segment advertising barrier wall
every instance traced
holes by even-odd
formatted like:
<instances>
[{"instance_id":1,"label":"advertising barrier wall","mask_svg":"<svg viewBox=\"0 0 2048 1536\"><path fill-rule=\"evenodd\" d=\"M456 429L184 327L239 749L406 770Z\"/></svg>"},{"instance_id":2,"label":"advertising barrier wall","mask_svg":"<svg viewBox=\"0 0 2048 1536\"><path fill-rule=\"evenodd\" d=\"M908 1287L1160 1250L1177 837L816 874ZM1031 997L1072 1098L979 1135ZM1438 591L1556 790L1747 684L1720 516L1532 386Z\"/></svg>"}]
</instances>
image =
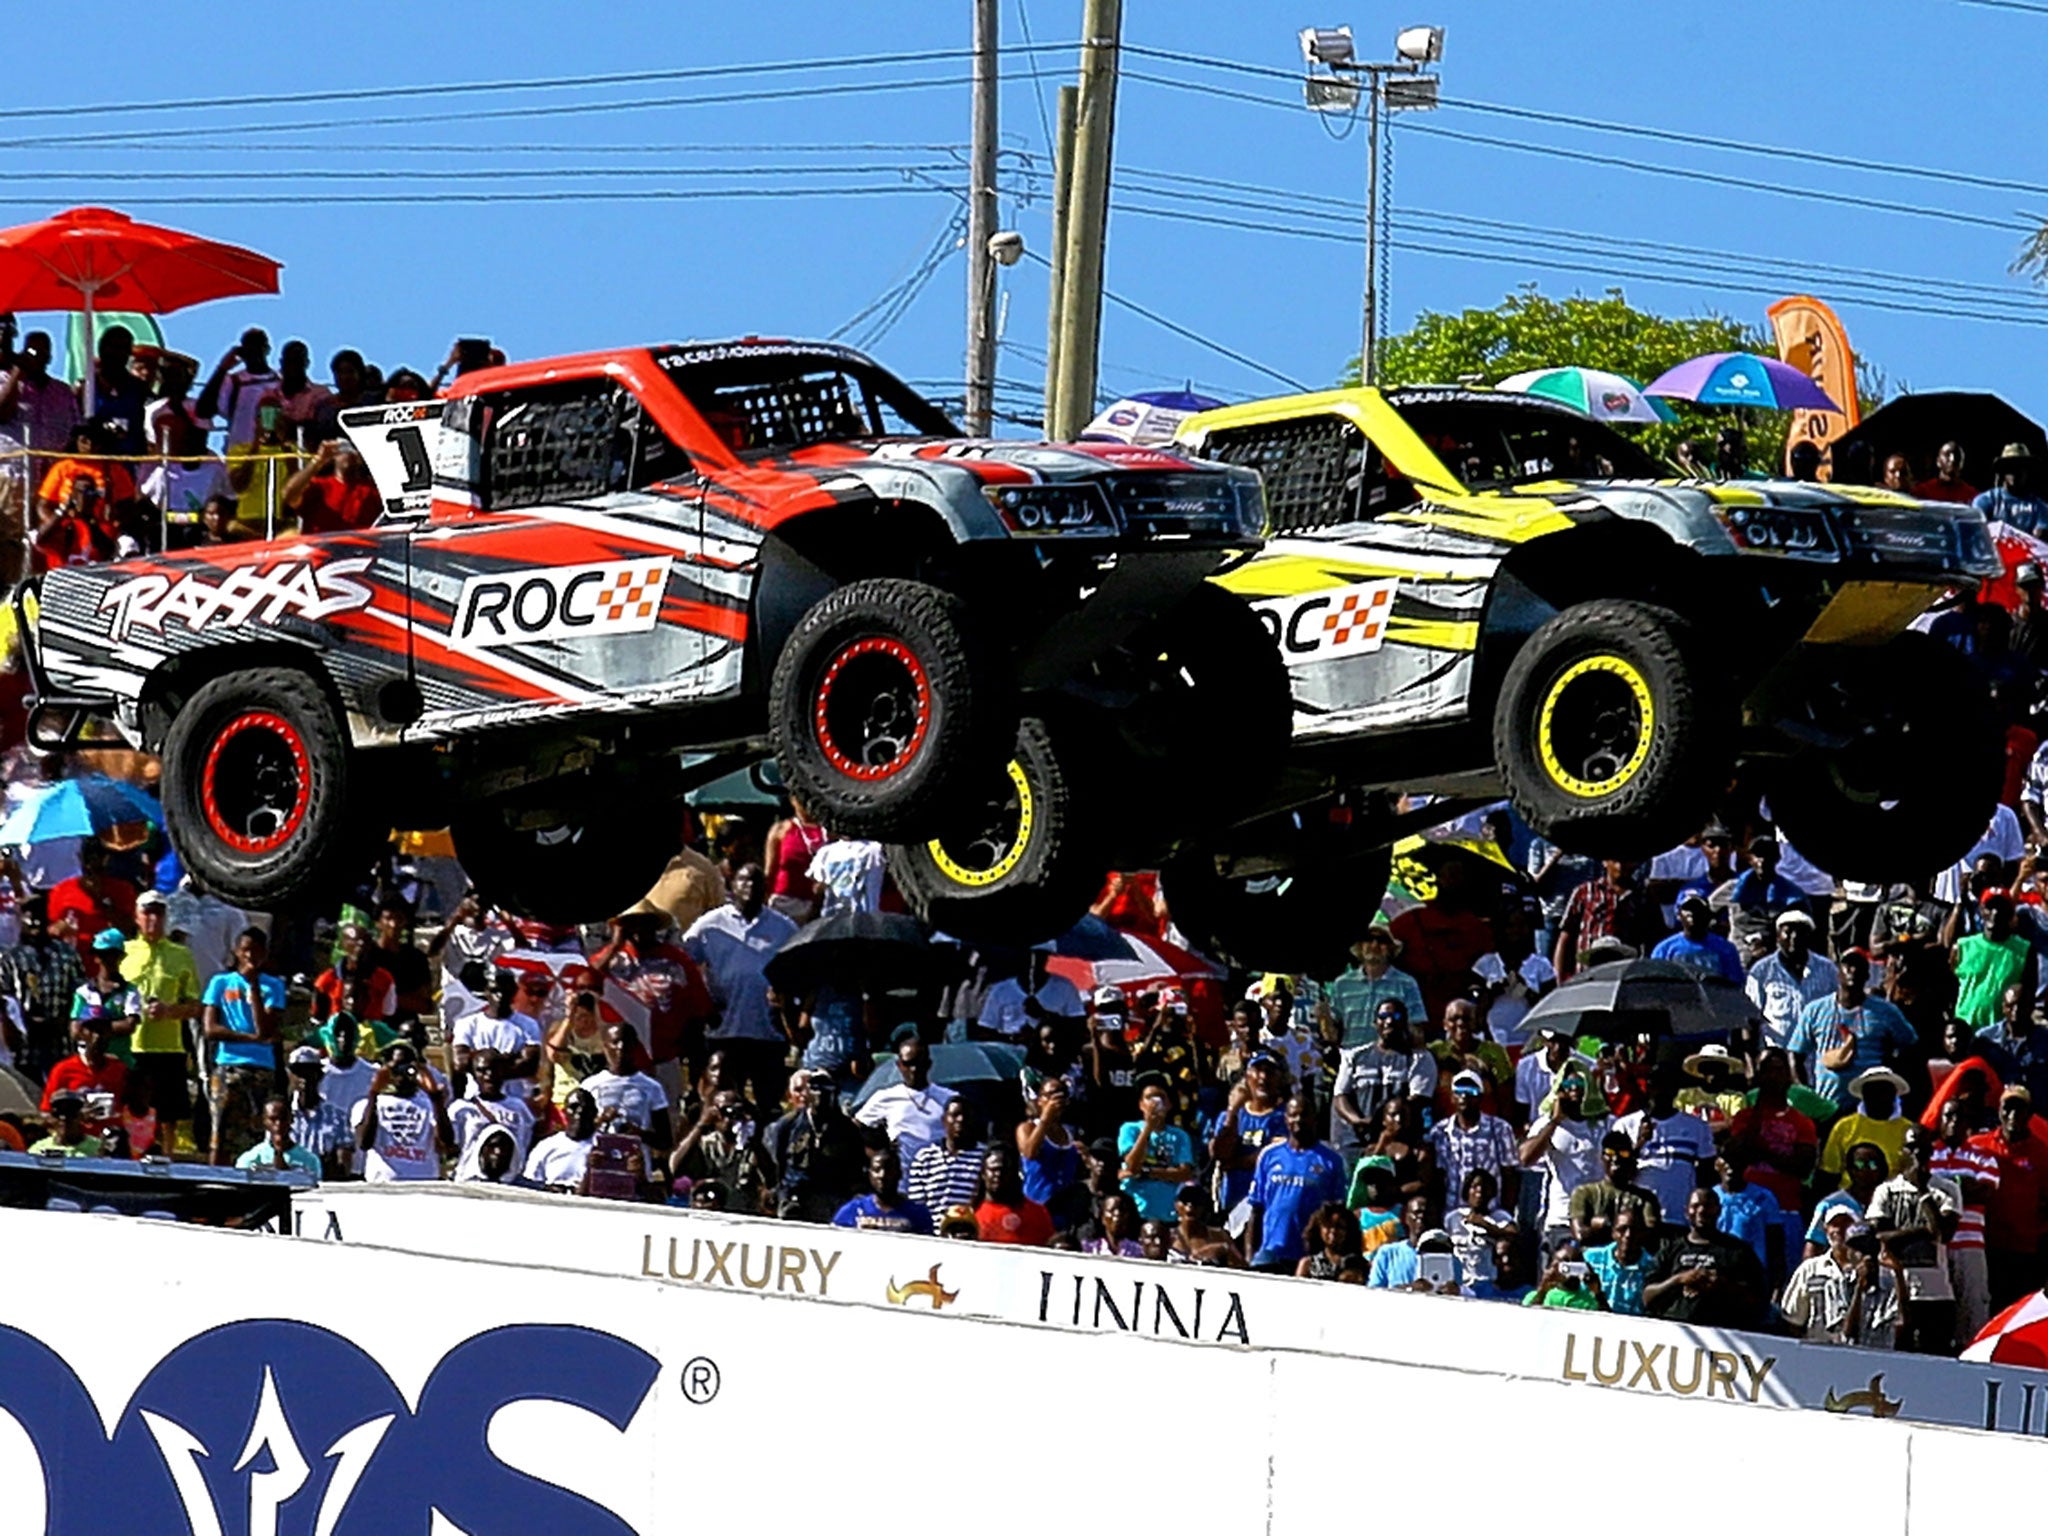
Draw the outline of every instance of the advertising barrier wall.
<instances>
[{"instance_id":1,"label":"advertising barrier wall","mask_svg":"<svg viewBox=\"0 0 2048 1536\"><path fill-rule=\"evenodd\" d=\"M736 1290L858 1306L912 1309L956 1319L993 1319L1087 1333L1121 1333L1202 1345L1324 1353L1355 1359L1605 1387L1631 1393L2048 1436L2048 1372L1843 1348L1597 1313L1544 1311L1222 1270L1076 1255L462 1186L339 1185L294 1197L298 1231L307 1238L513 1263L540 1263L657 1286Z\"/></svg>"},{"instance_id":2,"label":"advertising barrier wall","mask_svg":"<svg viewBox=\"0 0 2048 1536\"><path fill-rule=\"evenodd\" d=\"M117 1307L19 1285L0 1298L0 1536L97 1536L111 1527L167 1536L602 1536L818 1523L836 1532L900 1531L907 1519L944 1519L978 1532L1126 1532L1138 1499L1159 1497L1167 1477L1199 1497L1203 1530L1309 1536L1357 1514L1361 1452L1379 1453L1372 1518L1407 1523L1443 1518L1444 1478L1408 1475L1414 1453L1456 1469L1468 1448L1537 1447L1545 1463L1599 1452L1621 1467L1739 1469L1744 1507L1809 1507L1823 1473L1829 1512L1872 1536L1944 1536L1964 1519L1981 1524L1987 1490L2028 1486L2048 1469L2039 1440L1889 1420L1706 1407L1703 1393L1595 1391L1550 1371L1403 1362L1256 1342L1262 1316L1285 1329L1273 1285L1247 1281L1238 1296L1252 1344L1075 1325L1032 1299L1045 1286L1034 1254L962 1253L956 1299L853 1300L852 1290L932 1248L860 1233L801 1247L807 1275L826 1276L827 1297L774 1287L795 1241L749 1252L751 1285L551 1269L565 1242L519 1265L88 1215L0 1210L0 1244L15 1254L62 1252L67 1274L120 1276ZM1517 1332L1568 1338L1517 1309L1352 1294L1360 1331L1380 1312L1438 1347L1471 1326L1474 1345L1495 1350ZM1007 1262L1031 1267L1024 1322L966 1312L972 1287ZM744 1224L703 1223L692 1239L721 1246L756 1243ZM450 1228L466 1223L462 1200L418 1201ZM1141 1283L1110 1262L1084 1274L1115 1289ZM1757 1372L1756 1401L1770 1403L1776 1366ZM1749 1366L1731 1378L1740 1404Z\"/></svg>"}]
</instances>

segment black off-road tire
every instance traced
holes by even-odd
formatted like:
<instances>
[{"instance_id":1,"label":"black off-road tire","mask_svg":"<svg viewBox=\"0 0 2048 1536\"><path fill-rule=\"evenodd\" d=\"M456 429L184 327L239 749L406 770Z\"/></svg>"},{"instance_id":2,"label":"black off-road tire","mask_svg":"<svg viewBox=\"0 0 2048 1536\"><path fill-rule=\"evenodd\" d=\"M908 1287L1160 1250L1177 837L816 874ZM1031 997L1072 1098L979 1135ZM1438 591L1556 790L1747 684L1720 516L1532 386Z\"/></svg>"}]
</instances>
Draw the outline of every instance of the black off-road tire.
<instances>
[{"instance_id":1,"label":"black off-road tire","mask_svg":"<svg viewBox=\"0 0 2048 1536\"><path fill-rule=\"evenodd\" d=\"M1249 879L1220 875L1213 859L1197 848L1177 854L1161 868L1161 890L1174 925L1197 950L1245 970L1303 974L1322 981L1336 977L1350 962L1350 948L1363 937L1386 892L1391 869L1391 850L1384 846L1341 861L1309 865L1283 875Z\"/></svg>"},{"instance_id":2,"label":"black off-road tire","mask_svg":"<svg viewBox=\"0 0 2048 1536\"><path fill-rule=\"evenodd\" d=\"M291 666L265 666L225 674L202 685L173 715L162 747L163 799L168 834L186 869L202 888L239 907L276 912L323 902L370 864L376 852L358 814L363 770L337 709L315 677Z\"/></svg>"},{"instance_id":3,"label":"black off-road tire","mask_svg":"<svg viewBox=\"0 0 2048 1536\"><path fill-rule=\"evenodd\" d=\"M1766 778L1768 806L1777 824L1803 857L1838 878L1865 882L1922 881L1963 857L1983 835L2001 796L2005 757L2004 734L1987 687L1959 652L1928 635L1907 633L1880 647L1832 647L1815 660L1833 671L1836 705L1860 721L1860 734L1846 749L1808 749L1777 766ZM1823 717L1814 723L1826 729L1839 722Z\"/></svg>"},{"instance_id":4,"label":"black off-road tire","mask_svg":"<svg viewBox=\"0 0 2048 1536\"><path fill-rule=\"evenodd\" d=\"M1140 825L1156 826L1167 840L1182 834L1191 816L1203 815L1219 803L1254 799L1274 782L1284 764L1292 736L1293 712L1289 673L1277 646L1249 604L1225 589L1205 582L1162 623L1148 628L1132 649L1145 689L1133 708L1119 713L1114 723L1129 761L1125 783L1143 785L1142 798L1127 809Z\"/></svg>"},{"instance_id":5,"label":"black off-road tire","mask_svg":"<svg viewBox=\"0 0 2048 1536\"><path fill-rule=\"evenodd\" d=\"M775 663L769 699L769 727L785 785L815 819L841 835L887 841L929 837L944 828L960 778L1002 761L1017 725L1009 689L986 649L978 645L963 600L936 587L906 579L873 577L828 592L801 618Z\"/></svg>"},{"instance_id":6,"label":"black off-road tire","mask_svg":"<svg viewBox=\"0 0 2048 1536\"><path fill-rule=\"evenodd\" d=\"M1053 939L1079 922L1100 890L1107 871L1103 842L1092 821L1092 798L1079 792L1072 743L1081 734L1061 723L1028 716L1019 726L1010 760L975 772L968 801L938 838L889 846L889 868L907 905L925 924L973 944L1012 947Z\"/></svg>"},{"instance_id":7,"label":"black off-road tire","mask_svg":"<svg viewBox=\"0 0 2048 1536\"><path fill-rule=\"evenodd\" d=\"M659 878L672 852L649 828L664 825L661 809L619 785L576 785L549 796L487 802L456 817L450 830L459 862L485 903L544 923L568 924L611 920L647 895Z\"/></svg>"},{"instance_id":8,"label":"black off-road tire","mask_svg":"<svg viewBox=\"0 0 2048 1536\"><path fill-rule=\"evenodd\" d=\"M1732 759L1737 722L1733 708L1703 670L1691 625L1672 610L1635 602L1601 599L1571 606L1545 623L1522 645L1508 669L1495 710L1492 743L1511 803L1536 833L1568 851L1624 860L1645 860L1681 842L1704 822Z\"/></svg>"}]
</instances>

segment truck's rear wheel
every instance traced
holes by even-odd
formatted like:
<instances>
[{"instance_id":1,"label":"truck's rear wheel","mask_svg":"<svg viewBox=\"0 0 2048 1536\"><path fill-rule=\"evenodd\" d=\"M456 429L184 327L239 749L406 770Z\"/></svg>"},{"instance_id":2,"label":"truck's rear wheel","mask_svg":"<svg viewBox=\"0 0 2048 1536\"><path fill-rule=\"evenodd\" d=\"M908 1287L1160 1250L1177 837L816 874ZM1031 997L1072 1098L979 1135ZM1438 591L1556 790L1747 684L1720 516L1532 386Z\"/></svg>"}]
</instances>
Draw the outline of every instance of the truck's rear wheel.
<instances>
[{"instance_id":1,"label":"truck's rear wheel","mask_svg":"<svg viewBox=\"0 0 2048 1536\"><path fill-rule=\"evenodd\" d=\"M317 680L299 669L273 666L231 672L202 685L174 714L162 748L166 829L187 870L204 889L245 908L276 911L327 898L357 865L367 868L374 853L352 813L352 781L358 771L344 725Z\"/></svg>"},{"instance_id":2,"label":"truck's rear wheel","mask_svg":"<svg viewBox=\"0 0 2048 1536\"><path fill-rule=\"evenodd\" d=\"M1641 603L1603 600L1573 605L1546 622L1522 645L1508 669L1493 720L1494 749L1511 801L1535 832L1569 851L1639 860L1666 850L1698 829L1731 760L1736 721L1718 706L1719 693L1695 666L1690 624L1673 611Z\"/></svg>"},{"instance_id":3,"label":"truck's rear wheel","mask_svg":"<svg viewBox=\"0 0 2048 1536\"><path fill-rule=\"evenodd\" d=\"M1280 874L1251 878L1221 875L1213 858L1197 848L1177 855L1161 869L1161 890L1174 924L1196 949L1246 970L1274 971L1328 980L1345 970L1351 946L1361 939L1385 896L1391 867L1391 850L1382 846L1340 861L1311 863Z\"/></svg>"},{"instance_id":4,"label":"truck's rear wheel","mask_svg":"<svg viewBox=\"0 0 2048 1536\"><path fill-rule=\"evenodd\" d=\"M964 773L1000 762L1014 724L1003 681L975 641L962 599L927 584L894 577L853 582L822 597L800 620L776 661L771 687L770 728L785 783L815 819L846 836L892 841L929 836L944 827L952 787Z\"/></svg>"},{"instance_id":5,"label":"truck's rear wheel","mask_svg":"<svg viewBox=\"0 0 2048 1536\"><path fill-rule=\"evenodd\" d=\"M1770 813L1802 856L1836 878L1872 882L1921 881L1958 860L1982 837L1999 801L2004 769L2004 737L1987 689L1964 657L1947 645L1920 633L1907 633L1878 648L1832 647L1815 659L1828 673L1809 692L1808 726L1818 734L1849 738L1845 746L1808 749L1782 763L1767 780Z\"/></svg>"},{"instance_id":6,"label":"truck's rear wheel","mask_svg":"<svg viewBox=\"0 0 2048 1536\"><path fill-rule=\"evenodd\" d=\"M545 923L562 924L601 921L614 917L648 894L665 867L671 851L649 829L661 824L660 808L619 785L565 784L555 794L488 802L457 817L450 828L458 860L484 902Z\"/></svg>"},{"instance_id":7,"label":"truck's rear wheel","mask_svg":"<svg viewBox=\"0 0 2048 1536\"><path fill-rule=\"evenodd\" d=\"M1016 946L1058 937L1086 914L1107 868L1101 843L1086 823L1085 797L1076 795L1068 731L1044 719L1026 718L1020 726L1011 760L976 772L965 803L935 838L888 849L890 869L908 906L926 924L969 942Z\"/></svg>"}]
</instances>

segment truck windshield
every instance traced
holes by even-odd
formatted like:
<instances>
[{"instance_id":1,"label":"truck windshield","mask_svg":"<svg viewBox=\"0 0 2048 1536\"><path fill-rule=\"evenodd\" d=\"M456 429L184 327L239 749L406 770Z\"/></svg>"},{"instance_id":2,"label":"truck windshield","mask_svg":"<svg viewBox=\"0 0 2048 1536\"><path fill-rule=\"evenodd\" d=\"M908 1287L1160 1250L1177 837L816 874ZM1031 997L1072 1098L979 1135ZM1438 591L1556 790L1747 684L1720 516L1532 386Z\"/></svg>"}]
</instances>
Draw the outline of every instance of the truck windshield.
<instances>
[{"instance_id":1,"label":"truck windshield","mask_svg":"<svg viewBox=\"0 0 2048 1536\"><path fill-rule=\"evenodd\" d=\"M1467 399L1393 403L1426 444L1467 488L1493 487L1547 479L1654 479L1660 472L1646 454L1606 425L1562 411L1524 405L1508 400L1483 402Z\"/></svg>"},{"instance_id":2,"label":"truck windshield","mask_svg":"<svg viewBox=\"0 0 2048 1536\"><path fill-rule=\"evenodd\" d=\"M785 452L818 444L901 436L954 438L962 433L944 414L900 381L854 354L816 348L735 346L679 349L662 357L663 368L704 420L736 453Z\"/></svg>"}]
</instances>

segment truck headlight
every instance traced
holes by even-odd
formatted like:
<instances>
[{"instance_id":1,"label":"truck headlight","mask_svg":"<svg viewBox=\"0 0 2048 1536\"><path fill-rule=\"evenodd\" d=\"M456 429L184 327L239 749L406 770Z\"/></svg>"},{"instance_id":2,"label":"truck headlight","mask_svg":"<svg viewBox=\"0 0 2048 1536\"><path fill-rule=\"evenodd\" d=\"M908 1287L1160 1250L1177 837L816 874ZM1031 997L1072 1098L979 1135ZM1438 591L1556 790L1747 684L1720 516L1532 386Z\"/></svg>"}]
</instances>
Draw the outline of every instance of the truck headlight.
<instances>
[{"instance_id":1,"label":"truck headlight","mask_svg":"<svg viewBox=\"0 0 2048 1536\"><path fill-rule=\"evenodd\" d=\"M1087 483L1067 484L984 486L983 494L1011 534L1023 536L1114 536L1117 525L1099 486Z\"/></svg>"},{"instance_id":2,"label":"truck headlight","mask_svg":"<svg viewBox=\"0 0 2048 1536\"><path fill-rule=\"evenodd\" d=\"M1825 512L1816 508L1756 507L1740 506L1721 510L1720 515L1733 543L1745 550L1810 559L1834 559L1841 553L1831 521Z\"/></svg>"}]
</instances>

